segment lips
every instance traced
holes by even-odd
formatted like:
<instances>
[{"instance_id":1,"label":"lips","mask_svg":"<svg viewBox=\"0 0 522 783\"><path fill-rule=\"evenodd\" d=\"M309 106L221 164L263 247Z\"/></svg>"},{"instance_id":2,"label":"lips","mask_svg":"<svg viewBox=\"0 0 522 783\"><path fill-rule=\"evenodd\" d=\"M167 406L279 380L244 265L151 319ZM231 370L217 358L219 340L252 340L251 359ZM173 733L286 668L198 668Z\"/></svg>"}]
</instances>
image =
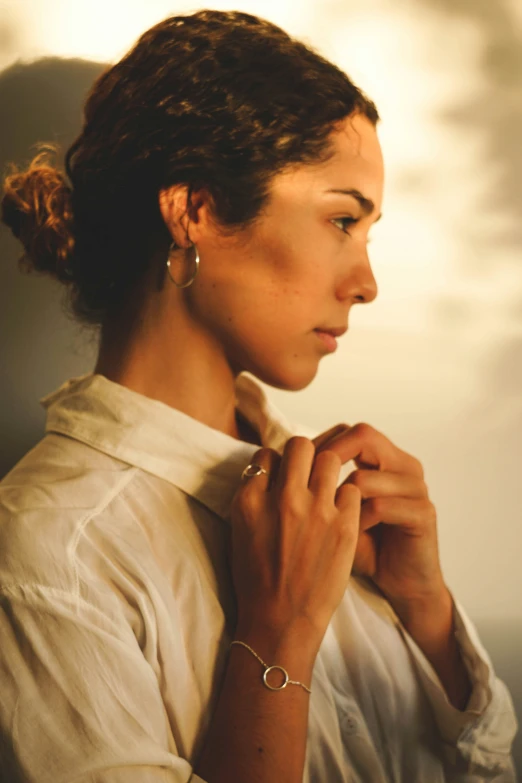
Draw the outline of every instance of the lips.
<instances>
[{"instance_id":1,"label":"lips","mask_svg":"<svg viewBox=\"0 0 522 783\"><path fill-rule=\"evenodd\" d=\"M314 330L321 343L326 347L329 352L334 352L337 348L337 338L328 332L320 330Z\"/></svg>"},{"instance_id":2,"label":"lips","mask_svg":"<svg viewBox=\"0 0 522 783\"><path fill-rule=\"evenodd\" d=\"M328 334L334 337L339 337L346 333L349 327L345 326L343 327L336 327L332 328L326 327L320 327L313 330L316 331Z\"/></svg>"}]
</instances>

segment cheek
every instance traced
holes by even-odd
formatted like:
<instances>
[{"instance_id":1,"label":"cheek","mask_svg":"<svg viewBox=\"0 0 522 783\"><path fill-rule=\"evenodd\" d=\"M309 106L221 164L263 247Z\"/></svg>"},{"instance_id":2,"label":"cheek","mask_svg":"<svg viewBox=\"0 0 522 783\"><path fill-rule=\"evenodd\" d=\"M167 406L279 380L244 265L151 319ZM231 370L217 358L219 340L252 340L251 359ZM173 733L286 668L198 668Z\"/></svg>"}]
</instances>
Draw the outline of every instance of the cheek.
<instances>
[{"instance_id":1,"label":"cheek","mask_svg":"<svg viewBox=\"0 0 522 783\"><path fill-rule=\"evenodd\" d=\"M206 306L202 303L206 328L219 335L229 346L237 342L252 350L270 350L269 346L277 347L314 328L314 311L319 310L316 304L317 296L314 288L307 292L298 279L294 280L280 278L267 280L257 286L245 286L235 285L228 288L224 286L222 290L214 289Z\"/></svg>"},{"instance_id":2,"label":"cheek","mask_svg":"<svg viewBox=\"0 0 522 783\"><path fill-rule=\"evenodd\" d=\"M333 284L333 277L325 267L326 262L320 253L313 252L312 248L317 245L316 238L293 232L291 236L272 237L259 243L254 254L230 254L222 265L217 265L221 272L217 275L201 276L199 296L195 300L199 318L205 321L209 328L218 327L228 332L232 330L256 339L260 333L267 337L284 327L286 334L314 328L317 313L324 310L322 303Z\"/></svg>"},{"instance_id":3,"label":"cheek","mask_svg":"<svg viewBox=\"0 0 522 783\"><path fill-rule=\"evenodd\" d=\"M276 329L282 324L288 326L294 322L298 330L300 325L308 321L322 294L322 283L318 276L309 270L299 267L292 270L288 269L283 273L276 275L262 288L253 289L249 293L249 300L251 304L250 312L254 312L268 324L268 328Z\"/></svg>"},{"instance_id":4,"label":"cheek","mask_svg":"<svg viewBox=\"0 0 522 783\"><path fill-rule=\"evenodd\" d=\"M324 253L313 251L317 243L310 236L308 243L306 237L300 236L298 240L284 246L280 246L269 255L270 261L266 283L265 291L271 302L276 305L282 301L289 308L297 310L307 307L309 303L315 301L320 298L332 283L325 266Z\"/></svg>"}]
</instances>

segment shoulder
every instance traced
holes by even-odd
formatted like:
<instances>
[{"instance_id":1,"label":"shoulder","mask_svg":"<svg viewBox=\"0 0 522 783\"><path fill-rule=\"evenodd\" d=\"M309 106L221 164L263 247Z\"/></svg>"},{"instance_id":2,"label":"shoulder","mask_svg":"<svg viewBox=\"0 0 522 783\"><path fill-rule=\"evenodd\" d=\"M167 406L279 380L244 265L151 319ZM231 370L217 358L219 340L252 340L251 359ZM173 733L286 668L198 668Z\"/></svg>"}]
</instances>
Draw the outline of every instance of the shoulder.
<instances>
[{"instance_id":1,"label":"shoulder","mask_svg":"<svg viewBox=\"0 0 522 783\"><path fill-rule=\"evenodd\" d=\"M136 469L76 440L49 432L38 444L26 454L0 482L0 584L6 586L37 583L64 590L72 588L77 578L74 565L75 550L82 532L91 520L106 512L135 477Z\"/></svg>"}]
</instances>

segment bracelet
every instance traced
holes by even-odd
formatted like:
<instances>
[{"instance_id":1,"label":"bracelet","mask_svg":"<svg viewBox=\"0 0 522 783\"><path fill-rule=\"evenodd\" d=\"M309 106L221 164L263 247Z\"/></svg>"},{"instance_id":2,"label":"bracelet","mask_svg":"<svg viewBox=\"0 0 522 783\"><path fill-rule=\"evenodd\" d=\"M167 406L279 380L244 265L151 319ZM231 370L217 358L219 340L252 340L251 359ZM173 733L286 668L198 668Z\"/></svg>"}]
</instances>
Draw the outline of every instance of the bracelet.
<instances>
[{"instance_id":1,"label":"bracelet","mask_svg":"<svg viewBox=\"0 0 522 783\"><path fill-rule=\"evenodd\" d=\"M310 694L311 690L301 682L290 680L287 671L282 666L266 664L256 652L247 644L241 641L235 640L232 641L230 646L235 644L243 646L252 653L265 668L262 678L264 685L269 689L273 691L278 691L284 689L289 684L293 684L298 685L305 689ZM267 681L267 674L273 670L278 670L283 673L285 680L280 686L271 686Z\"/></svg>"}]
</instances>

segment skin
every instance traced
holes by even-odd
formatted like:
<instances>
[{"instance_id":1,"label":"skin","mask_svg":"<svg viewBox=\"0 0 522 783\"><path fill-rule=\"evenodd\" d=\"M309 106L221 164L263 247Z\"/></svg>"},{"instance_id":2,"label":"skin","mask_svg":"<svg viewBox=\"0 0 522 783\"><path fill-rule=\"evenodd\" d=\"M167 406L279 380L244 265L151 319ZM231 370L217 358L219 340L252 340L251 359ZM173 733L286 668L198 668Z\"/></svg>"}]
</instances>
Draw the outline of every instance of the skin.
<instances>
[{"instance_id":1,"label":"skin","mask_svg":"<svg viewBox=\"0 0 522 783\"><path fill-rule=\"evenodd\" d=\"M193 272L191 243L197 247L201 266L195 281L188 289L178 289L164 273L162 286L156 284L158 270L165 269L165 255L151 258L150 270L129 318L105 326L95 371L146 396L159 400L226 434L256 443L257 435L237 414L234 387L236 376L245 369L269 385L295 391L310 385L327 350L314 329L347 326L352 305L372 302L378 293L367 252L369 230L380 215L384 173L382 153L375 128L364 116L347 117L332 135L335 155L321 165L299 165L276 176L272 184L270 201L254 224L246 230L226 236L214 220L208 192L199 190L188 209L186 187L176 186L159 193L159 204L165 224L180 249L172 260L172 273L180 282ZM362 499L359 538L352 572L369 577L378 586L436 670L453 704L462 709L469 698L470 684L453 635L453 601L444 580L439 559L435 508L429 498L421 463L368 424L344 425L315 439L316 449L333 451L343 462L354 460L357 468L346 481L358 486ZM326 192L338 189L359 191L371 206L366 212L354 196ZM261 452L255 459L263 465Z\"/></svg>"},{"instance_id":2,"label":"skin","mask_svg":"<svg viewBox=\"0 0 522 783\"><path fill-rule=\"evenodd\" d=\"M367 119L359 116L345 120L334 137L335 155L327 163L316 166L300 166L276 176L269 204L252 228L226 237L213 219L207 192L199 191L189 218L186 211L186 188L180 185L160 193L159 201L163 218L175 242L183 248L175 257L171 274L183 282L193 271L191 242L197 246L201 265L195 282L188 289L177 289L167 276L160 291L154 285L155 271L166 259L152 259L151 273L143 286L138 318L110 326L103 335L96 371L151 398L158 399L233 437L240 437L235 409L234 381L238 373L246 369L270 385L290 390L304 389L312 381L327 350L313 330L318 327L347 326L352 305L375 300L378 291L367 253L368 232L379 215L383 188L383 159L376 131ZM355 188L376 204L372 215L365 215L354 197L324 192L332 189ZM358 219L355 226L340 218Z\"/></svg>"}]
</instances>

